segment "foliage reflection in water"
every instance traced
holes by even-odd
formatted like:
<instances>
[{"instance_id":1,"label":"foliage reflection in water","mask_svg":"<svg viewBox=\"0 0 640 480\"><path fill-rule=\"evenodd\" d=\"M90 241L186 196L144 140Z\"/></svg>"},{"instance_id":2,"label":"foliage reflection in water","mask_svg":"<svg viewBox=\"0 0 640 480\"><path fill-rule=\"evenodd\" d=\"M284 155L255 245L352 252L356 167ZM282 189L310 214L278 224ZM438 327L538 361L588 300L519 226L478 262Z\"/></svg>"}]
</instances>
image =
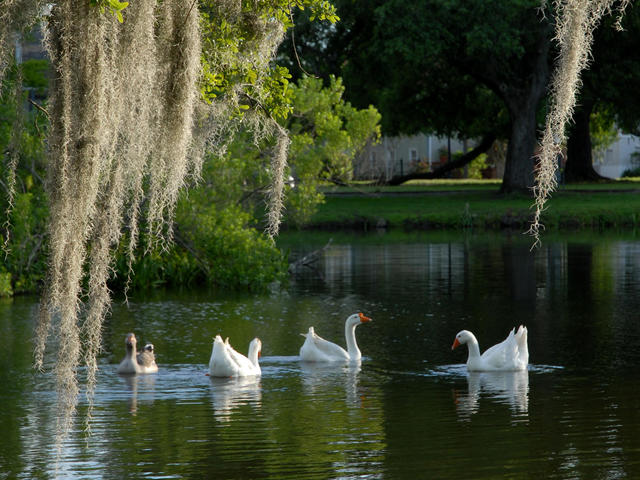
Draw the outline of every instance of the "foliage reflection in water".
<instances>
[{"instance_id":1,"label":"foliage reflection in water","mask_svg":"<svg viewBox=\"0 0 640 480\"><path fill-rule=\"evenodd\" d=\"M206 292L161 292L157 297L116 304L107 327L91 433L88 442L78 425L68 441L59 468L60 478L461 478L561 478L640 478L640 431L637 368L640 343L640 242L628 239L579 242L569 239L550 242L542 250L530 252L526 241L480 237L453 241L432 241L413 237L402 243L375 242L370 237L350 244L336 241L316 268L297 273L285 290L265 296L223 295ZM54 478L52 440L56 417L53 379L31 371L30 340L35 303L18 298L11 304L0 304L0 378L6 387L1 392L0 478ZM476 332L482 350L503 339L507 331L521 323L528 326L531 363L528 372L466 373L466 352L450 351L452 339L462 327ZM312 325L323 337L344 345L344 318L360 310L374 320L356 333L364 357L360 365L312 365L297 361L303 333ZM214 335L230 336L242 351L255 335L263 339L262 377L241 379L212 379L205 375ZM124 353L124 334L133 330L142 342L153 341L160 370L156 375L129 377L116 375L116 365Z\"/></svg>"}]
</instances>

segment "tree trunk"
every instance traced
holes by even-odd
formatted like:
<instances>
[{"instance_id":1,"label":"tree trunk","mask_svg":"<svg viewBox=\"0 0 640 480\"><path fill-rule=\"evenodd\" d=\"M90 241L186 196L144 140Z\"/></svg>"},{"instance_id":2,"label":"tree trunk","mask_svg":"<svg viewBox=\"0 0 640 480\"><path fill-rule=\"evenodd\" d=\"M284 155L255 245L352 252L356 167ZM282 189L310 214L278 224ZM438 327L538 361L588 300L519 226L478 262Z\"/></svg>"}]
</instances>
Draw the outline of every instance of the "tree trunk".
<instances>
[{"instance_id":1,"label":"tree trunk","mask_svg":"<svg viewBox=\"0 0 640 480\"><path fill-rule=\"evenodd\" d=\"M528 106L511 112L511 133L507 150L504 176L500 192L509 193L517 191L525 191L530 192L534 184L534 152L536 144L536 106Z\"/></svg>"},{"instance_id":2,"label":"tree trunk","mask_svg":"<svg viewBox=\"0 0 640 480\"><path fill-rule=\"evenodd\" d=\"M538 32L536 52L527 67L529 74L525 81L521 85L506 86L498 83L498 92L508 108L511 124L511 133L507 150L505 170L500 192L507 193L518 191L530 193L534 183L534 155L537 142L537 109L540 101L546 93L549 74L548 56L550 45L549 24Z\"/></svg>"},{"instance_id":3,"label":"tree trunk","mask_svg":"<svg viewBox=\"0 0 640 480\"><path fill-rule=\"evenodd\" d=\"M573 116L574 124L567 142L567 161L565 167L565 180L569 182L592 181L605 178L597 173L593 167L592 147L590 133L590 117L593 107L593 102L584 102L580 108L576 110Z\"/></svg>"}]
</instances>

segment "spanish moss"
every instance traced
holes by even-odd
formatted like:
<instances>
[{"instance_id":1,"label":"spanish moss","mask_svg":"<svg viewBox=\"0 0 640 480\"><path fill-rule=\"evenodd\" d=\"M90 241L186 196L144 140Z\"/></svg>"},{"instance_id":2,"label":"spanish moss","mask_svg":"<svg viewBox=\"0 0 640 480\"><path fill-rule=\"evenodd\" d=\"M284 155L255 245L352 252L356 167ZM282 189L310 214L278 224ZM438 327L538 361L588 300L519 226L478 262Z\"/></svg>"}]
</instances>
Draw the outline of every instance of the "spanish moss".
<instances>
[{"instance_id":1,"label":"spanish moss","mask_svg":"<svg viewBox=\"0 0 640 480\"><path fill-rule=\"evenodd\" d=\"M534 216L529 232L534 238L534 247L540 243L540 232L543 227L540 218L547 202L557 185L556 174L558 158L563 155L562 146L565 139L565 126L572 116L577 94L581 86L580 73L588 66L590 59L590 51L593 40L593 33L603 15L610 13L614 5L618 3L618 28L625 8L630 0L622 0L618 2L614 0L555 0L554 5L557 17L555 39L560 49L550 88L550 110L547 116L536 171L536 184L533 188L535 197Z\"/></svg>"},{"instance_id":2,"label":"spanish moss","mask_svg":"<svg viewBox=\"0 0 640 480\"><path fill-rule=\"evenodd\" d=\"M274 59L277 48L284 37L285 30L283 24L270 16L265 16L258 13L259 8L252 10L242 8L241 2L237 0L211 1L209 7L216 17L233 26L240 24L248 26L249 32L245 32L242 44L238 50L209 45L203 50L209 66L213 65L220 71L230 70L239 72L240 77L250 70L253 77L249 89L244 81L234 83L210 108L215 114L209 114L206 130L205 144L208 150L222 155L231 138L242 128L251 132L257 148L264 139L275 139L270 168L272 183L268 193L267 204L268 213L266 231L272 239L278 233L283 207L283 176L286 168L289 141L288 134L268 112L265 104L269 100L263 96L265 82L269 80L269 67ZM242 115L233 115L233 113L248 107L253 107Z\"/></svg>"},{"instance_id":3,"label":"spanish moss","mask_svg":"<svg viewBox=\"0 0 640 480\"><path fill-rule=\"evenodd\" d=\"M125 11L125 21L121 24L112 15L97 15L94 7L67 0L55 3L48 22L47 47L55 69L50 105L49 164L47 187L50 198L49 232L51 243L47 284L40 324L37 330L36 366L42 367L49 331L55 331L58 345L56 371L58 396L61 407L57 432L64 434L69 431L79 391L76 372L82 358L87 367L87 391L90 399L95 386L97 366L96 359L101 344L102 322L108 312L110 299L107 283L112 271L113 251L120 242L124 226L129 226L131 249L135 248L141 207L148 184L147 224L152 233L167 239L170 233L169 225L179 190L188 174L198 175L200 158L190 155L194 104L199 94L198 83L200 51L197 8L187 11L178 0L157 3L153 0L136 1ZM80 301L86 292L88 302ZM87 292L81 288L86 280Z\"/></svg>"},{"instance_id":4,"label":"spanish moss","mask_svg":"<svg viewBox=\"0 0 640 480\"><path fill-rule=\"evenodd\" d=\"M0 16L0 82L6 72L16 32L26 32L43 16L45 44L52 66L48 118L46 190L49 198L48 232L50 247L47 270L35 333L35 367L45 369L45 353L50 349L56 353L55 366L59 407L57 431L58 452L73 422L80 386L77 375L80 365L86 366L86 390L89 401L88 426L96 382L97 358L101 348L103 321L109 312L111 298L108 283L113 273L114 252L125 242L130 269L141 237L148 239L147 249L167 246L172 239L171 223L181 188L199 178L205 151L219 156L240 129L251 130L256 146L269 137L275 143L270 171L273 184L267 199L269 208L267 234L276 236L283 209L283 183L289 140L287 133L269 112L269 75L277 46L283 38L284 26L257 0L244 7L239 0L137 0L115 15L96 6L105 2L61 0L46 3L41 0L3 0ZM224 91L205 99L201 93L202 65L231 77ZM215 28L223 23L232 27L230 37L243 39L237 49L216 41L217 35L202 35L202 27ZM15 183L16 156L9 163L9 184ZM202 22L199 6L215 21Z\"/></svg>"},{"instance_id":5,"label":"spanish moss","mask_svg":"<svg viewBox=\"0 0 640 480\"><path fill-rule=\"evenodd\" d=\"M285 170L287 163L287 156L290 140L286 131L280 126L277 131L277 139L271 164L271 187L269 191L269 214L267 231L272 238L278 234L278 228L280 224L283 208L284 198L284 180Z\"/></svg>"},{"instance_id":6,"label":"spanish moss","mask_svg":"<svg viewBox=\"0 0 640 480\"><path fill-rule=\"evenodd\" d=\"M11 56L14 51L14 46L20 39L22 34L30 29L35 23L44 4L41 0L4 0L0 9L0 86L12 64L15 64L16 75L13 99L16 113L16 119L14 123L8 156L9 160L6 166L6 191L8 208L5 213L3 250L8 254L8 246L10 239L10 217L15 194L16 170L18 162L23 121L22 87L21 67L14 60Z\"/></svg>"},{"instance_id":7,"label":"spanish moss","mask_svg":"<svg viewBox=\"0 0 640 480\"><path fill-rule=\"evenodd\" d=\"M20 65L15 64L16 70L14 91L11 99L13 108L15 112L15 119L14 119L7 153L8 161L6 165L6 188L7 208L5 214L6 219L3 228L4 238L2 248L6 254L9 254L9 245L11 233L11 215L15 201L16 172L20 155L21 144L24 122L24 105L22 101L22 70Z\"/></svg>"},{"instance_id":8,"label":"spanish moss","mask_svg":"<svg viewBox=\"0 0 640 480\"><path fill-rule=\"evenodd\" d=\"M11 64L11 55L14 50L13 45L19 36L30 29L35 23L46 2L38 0L3 0L0 10L0 82L3 80L7 69Z\"/></svg>"}]
</instances>

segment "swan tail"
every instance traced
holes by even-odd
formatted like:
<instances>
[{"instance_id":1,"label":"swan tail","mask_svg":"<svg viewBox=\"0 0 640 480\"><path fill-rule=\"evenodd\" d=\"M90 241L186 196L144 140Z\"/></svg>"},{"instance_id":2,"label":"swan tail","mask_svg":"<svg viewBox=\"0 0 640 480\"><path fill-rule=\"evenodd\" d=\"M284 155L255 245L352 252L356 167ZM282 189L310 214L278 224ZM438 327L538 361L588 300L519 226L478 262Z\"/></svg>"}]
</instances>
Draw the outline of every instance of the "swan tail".
<instances>
[{"instance_id":1,"label":"swan tail","mask_svg":"<svg viewBox=\"0 0 640 480\"><path fill-rule=\"evenodd\" d=\"M527 328L521 325L518 329L516 336L516 339L519 346L523 346L522 345L526 346L527 345L527 341L528 333Z\"/></svg>"},{"instance_id":2,"label":"swan tail","mask_svg":"<svg viewBox=\"0 0 640 480\"><path fill-rule=\"evenodd\" d=\"M518 330L516 337L518 348L519 357L522 363L528 364L529 353L528 350L528 332L527 328L521 325Z\"/></svg>"},{"instance_id":3,"label":"swan tail","mask_svg":"<svg viewBox=\"0 0 640 480\"><path fill-rule=\"evenodd\" d=\"M309 327L308 333L301 333L300 335L306 338L311 338L316 337L316 336L313 325L312 327L311 327Z\"/></svg>"}]
</instances>

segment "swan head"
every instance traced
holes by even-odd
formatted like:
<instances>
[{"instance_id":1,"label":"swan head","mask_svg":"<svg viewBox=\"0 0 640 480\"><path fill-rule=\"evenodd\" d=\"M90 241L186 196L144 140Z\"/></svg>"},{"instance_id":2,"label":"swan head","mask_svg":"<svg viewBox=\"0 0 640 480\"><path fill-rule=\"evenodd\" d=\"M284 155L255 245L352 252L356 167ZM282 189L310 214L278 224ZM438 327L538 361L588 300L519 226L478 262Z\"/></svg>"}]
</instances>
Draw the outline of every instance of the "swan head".
<instances>
[{"instance_id":1,"label":"swan head","mask_svg":"<svg viewBox=\"0 0 640 480\"><path fill-rule=\"evenodd\" d=\"M143 350L147 352L152 353L154 352L154 346L152 343L148 343L144 346Z\"/></svg>"},{"instance_id":2,"label":"swan head","mask_svg":"<svg viewBox=\"0 0 640 480\"><path fill-rule=\"evenodd\" d=\"M366 323L371 321L371 318L367 317L363 313L359 312L351 315L348 317L346 323L350 326L356 326L362 323Z\"/></svg>"},{"instance_id":3,"label":"swan head","mask_svg":"<svg viewBox=\"0 0 640 480\"><path fill-rule=\"evenodd\" d=\"M475 338L472 333L466 330L461 330L456 336L454 340L453 344L451 348L452 350L458 347L459 345L468 343L470 341Z\"/></svg>"},{"instance_id":4,"label":"swan head","mask_svg":"<svg viewBox=\"0 0 640 480\"><path fill-rule=\"evenodd\" d=\"M251 351L257 351L258 357L262 356L261 355L262 343L260 339L256 337L250 342L249 349Z\"/></svg>"},{"instance_id":5,"label":"swan head","mask_svg":"<svg viewBox=\"0 0 640 480\"><path fill-rule=\"evenodd\" d=\"M127 350L131 350L135 351L137 342L137 340L134 333L128 333L125 338L125 343Z\"/></svg>"}]
</instances>

